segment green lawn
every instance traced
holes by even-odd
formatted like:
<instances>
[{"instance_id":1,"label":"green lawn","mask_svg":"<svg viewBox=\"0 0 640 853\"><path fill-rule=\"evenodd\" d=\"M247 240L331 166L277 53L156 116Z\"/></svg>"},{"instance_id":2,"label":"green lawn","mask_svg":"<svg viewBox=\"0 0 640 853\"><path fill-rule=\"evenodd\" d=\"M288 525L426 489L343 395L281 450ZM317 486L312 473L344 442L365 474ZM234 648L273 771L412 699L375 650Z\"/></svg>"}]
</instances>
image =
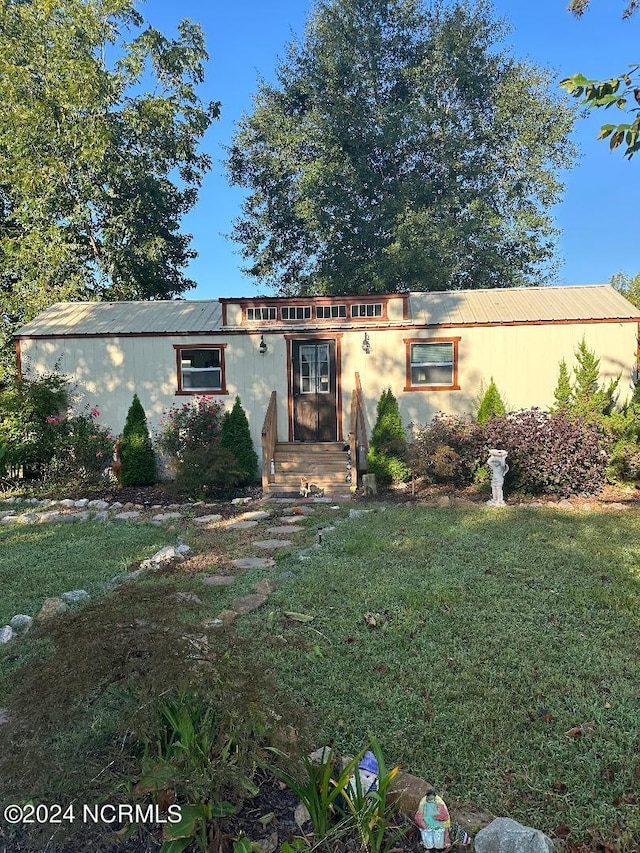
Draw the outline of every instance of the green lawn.
<instances>
[{"instance_id":1,"label":"green lawn","mask_svg":"<svg viewBox=\"0 0 640 853\"><path fill-rule=\"evenodd\" d=\"M295 694L318 716L320 740L332 738L347 752L358 749L371 731L380 739L389 762L398 761L409 771L428 778L451 797L473 801L481 807L560 834L568 827L574 840L592 826L610 838L618 825L628 850L637 850L640 839L637 793L640 774L640 731L638 662L640 655L640 516L636 513L573 513L545 510L465 511L404 508L380 512L340 525L308 562L292 557L279 567L295 573L271 598L272 613L257 612L241 622L239 630L252 638L261 663L276 675L283 692ZM315 618L307 624L286 619L284 611L304 612ZM364 613L381 614L380 627L368 626Z\"/></svg>"}]
</instances>

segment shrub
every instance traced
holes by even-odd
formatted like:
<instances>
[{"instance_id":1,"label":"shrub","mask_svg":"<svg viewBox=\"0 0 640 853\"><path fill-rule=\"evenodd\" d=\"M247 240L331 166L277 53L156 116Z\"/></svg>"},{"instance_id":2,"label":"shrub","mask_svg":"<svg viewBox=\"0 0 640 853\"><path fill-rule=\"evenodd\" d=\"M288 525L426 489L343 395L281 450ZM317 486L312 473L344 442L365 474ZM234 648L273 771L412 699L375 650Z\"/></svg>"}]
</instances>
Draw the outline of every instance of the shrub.
<instances>
[{"instance_id":1,"label":"shrub","mask_svg":"<svg viewBox=\"0 0 640 853\"><path fill-rule=\"evenodd\" d=\"M128 412L121 438L121 451L122 467L121 472L123 486L149 485L156 482L156 471L155 456L147 424L146 416L137 394L135 394Z\"/></svg>"},{"instance_id":2,"label":"shrub","mask_svg":"<svg viewBox=\"0 0 640 853\"><path fill-rule=\"evenodd\" d=\"M485 425L491 418L504 415L506 410L495 382L493 376L482 398L478 408L477 417L478 424Z\"/></svg>"},{"instance_id":3,"label":"shrub","mask_svg":"<svg viewBox=\"0 0 640 853\"><path fill-rule=\"evenodd\" d=\"M507 449L510 469L507 480L513 487L532 494L555 494L563 496L574 494L598 494L604 487L608 440L596 424L566 412L549 413L533 408L490 420L485 427L486 446Z\"/></svg>"},{"instance_id":4,"label":"shrub","mask_svg":"<svg viewBox=\"0 0 640 853\"><path fill-rule=\"evenodd\" d=\"M400 417L397 401L390 388L383 391L377 406L377 416L376 423L372 431L368 456L368 466L370 473L375 474L377 481L383 484L405 479L409 474L409 469L406 463L407 447L404 429Z\"/></svg>"},{"instance_id":5,"label":"shrub","mask_svg":"<svg viewBox=\"0 0 640 853\"><path fill-rule=\"evenodd\" d=\"M236 459L238 469L241 474L240 484L245 485L257 479L258 459L251 437L247 418L239 397L236 397L232 410L225 413L222 422L220 434L220 446L229 450Z\"/></svg>"},{"instance_id":6,"label":"shrub","mask_svg":"<svg viewBox=\"0 0 640 853\"><path fill-rule=\"evenodd\" d=\"M606 473L608 481L613 482L640 479L640 404L633 402L622 410L614 410L604 421L604 427L611 438L612 444Z\"/></svg>"},{"instance_id":7,"label":"shrub","mask_svg":"<svg viewBox=\"0 0 640 853\"><path fill-rule=\"evenodd\" d=\"M229 489L241 484L245 475L232 451L220 444L224 411L222 404L209 397L200 397L189 403L185 403L166 412L163 418L161 431L156 443L160 450L170 455L169 469L175 474L175 488L195 494L200 497L215 489Z\"/></svg>"},{"instance_id":8,"label":"shrub","mask_svg":"<svg viewBox=\"0 0 640 853\"><path fill-rule=\"evenodd\" d=\"M471 484L482 457L485 444L483 429L480 425L458 417L437 413L430 424L418 430L409 450L410 463L414 472L432 482L445 483L462 486Z\"/></svg>"},{"instance_id":9,"label":"shrub","mask_svg":"<svg viewBox=\"0 0 640 853\"><path fill-rule=\"evenodd\" d=\"M67 484L81 487L99 482L111 460L113 439L108 429L99 425L96 420L99 415L99 409L86 406L86 410L83 414L73 415L52 425L57 433L53 457L43 465L42 477L45 482L56 485Z\"/></svg>"},{"instance_id":10,"label":"shrub","mask_svg":"<svg viewBox=\"0 0 640 853\"><path fill-rule=\"evenodd\" d=\"M557 385L554 394L555 405L551 411L553 412L560 411L569 411L571 407L573 396L573 388L568 368L564 357L559 364L559 375Z\"/></svg>"}]
</instances>

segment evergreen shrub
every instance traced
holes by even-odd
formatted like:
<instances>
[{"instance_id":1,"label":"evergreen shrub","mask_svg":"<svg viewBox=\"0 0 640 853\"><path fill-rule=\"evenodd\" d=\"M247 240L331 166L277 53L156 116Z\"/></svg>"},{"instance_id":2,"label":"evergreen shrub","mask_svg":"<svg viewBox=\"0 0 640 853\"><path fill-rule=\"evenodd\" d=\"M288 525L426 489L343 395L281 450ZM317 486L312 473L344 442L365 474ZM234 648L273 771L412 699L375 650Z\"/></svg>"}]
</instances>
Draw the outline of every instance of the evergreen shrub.
<instances>
[{"instance_id":1,"label":"evergreen shrub","mask_svg":"<svg viewBox=\"0 0 640 853\"><path fill-rule=\"evenodd\" d=\"M246 485L256 480L258 475L258 458L251 437L248 420L239 397L236 397L233 408L225 413L222 420L220 436L220 446L230 451L233 455L237 463L237 467L241 475L241 480L237 485Z\"/></svg>"},{"instance_id":2,"label":"evergreen shrub","mask_svg":"<svg viewBox=\"0 0 640 853\"><path fill-rule=\"evenodd\" d=\"M505 414L505 407L493 377L492 377L488 386L485 390L478 408L477 417L478 424L485 425L491 418L500 416Z\"/></svg>"},{"instance_id":3,"label":"evergreen shrub","mask_svg":"<svg viewBox=\"0 0 640 853\"><path fill-rule=\"evenodd\" d=\"M148 429L146 415L137 395L135 393L127 415L121 438L120 450L122 463L121 474L123 486L133 486L150 485L156 482L156 467L154 450Z\"/></svg>"},{"instance_id":4,"label":"evergreen shrub","mask_svg":"<svg viewBox=\"0 0 640 853\"><path fill-rule=\"evenodd\" d=\"M369 472L375 474L377 482L381 484L388 484L392 482L399 482L407 478L410 472L406 461L407 455L407 445L404 428L400 416L397 401L390 388L382 392L377 408L377 419L371 435L367 460Z\"/></svg>"}]
</instances>

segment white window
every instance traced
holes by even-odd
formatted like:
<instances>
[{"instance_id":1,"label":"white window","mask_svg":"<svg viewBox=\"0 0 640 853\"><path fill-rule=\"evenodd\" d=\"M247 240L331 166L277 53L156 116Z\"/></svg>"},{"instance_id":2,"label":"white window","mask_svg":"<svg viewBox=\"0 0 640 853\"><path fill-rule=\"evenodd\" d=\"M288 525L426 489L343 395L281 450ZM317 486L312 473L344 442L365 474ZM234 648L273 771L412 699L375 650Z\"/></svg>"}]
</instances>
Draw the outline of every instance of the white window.
<instances>
[{"instance_id":1,"label":"white window","mask_svg":"<svg viewBox=\"0 0 640 853\"><path fill-rule=\"evenodd\" d=\"M347 314L346 309L346 305L332 305L328 306L316 306L315 310L316 318L319 319L327 319L346 318Z\"/></svg>"},{"instance_id":2,"label":"white window","mask_svg":"<svg viewBox=\"0 0 640 853\"><path fill-rule=\"evenodd\" d=\"M308 320L311 316L311 310L310 306L290 306L286 307L281 307L281 320Z\"/></svg>"},{"instance_id":3,"label":"white window","mask_svg":"<svg viewBox=\"0 0 640 853\"><path fill-rule=\"evenodd\" d=\"M248 322L272 321L276 320L277 316L276 307L266 306L262 306L258 307L248 307L246 310L246 318Z\"/></svg>"},{"instance_id":4,"label":"white window","mask_svg":"<svg viewBox=\"0 0 640 853\"><path fill-rule=\"evenodd\" d=\"M439 388L454 387L456 383L456 367L457 341L439 341L419 342L408 342L410 350L408 365L409 370L408 383L408 388L434 387Z\"/></svg>"},{"instance_id":5,"label":"white window","mask_svg":"<svg viewBox=\"0 0 640 853\"><path fill-rule=\"evenodd\" d=\"M224 379L223 372L224 364L222 347L208 347L204 348L187 347L178 349L178 360L180 372L179 377L179 391L186 393L195 392L219 392L224 391Z\"/></svg>"},{"instance_id":6,"label":"white window","mask_svg":"<svg viewBox=\"0 0 640 853\"><path fill-rule=\"evenodd\" d=\"M352 318L365 318L382 317L383 312L381 303L366 303L364 304L353 304L351 307L351 314Z\"/></svg>"}]
</instances>

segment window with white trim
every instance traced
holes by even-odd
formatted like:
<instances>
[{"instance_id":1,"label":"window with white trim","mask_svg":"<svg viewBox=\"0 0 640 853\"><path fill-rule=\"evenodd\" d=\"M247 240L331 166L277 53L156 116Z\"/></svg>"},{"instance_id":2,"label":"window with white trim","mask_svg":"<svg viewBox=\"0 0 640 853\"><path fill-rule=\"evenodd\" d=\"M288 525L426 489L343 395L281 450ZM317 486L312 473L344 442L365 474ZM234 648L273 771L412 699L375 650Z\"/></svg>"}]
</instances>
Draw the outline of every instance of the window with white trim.
<instances>
[{"instance_id":1,"label":"window with white trim","mask_svg":"<svg viewBox=\"0 0 640 853\"><path fill-rule=\"evenodd\" d=\"M347 315L346 306L345 304L338 305L316 306L315 310L316 318L319 319L337 319L335 318L345 319Z\"/></svg>"},{"instance_id":2,"label":"window with white trim","mask_svg":"<svg viewBox=\"0 0 640 853\"><path fill-rule=\"evenodd\" d=\"M280 308L282 320L306 320L311 318L311 310L310 306L292 306L284 307L284 306Z\"/></svg>"},{"instance_id":3,"label":"window with white trim","mask_svg":"<svg viewBox=\"0 0 640 853\"><path fill-rule=\"evenodd\" d=\"M383 312L381 303L365 303L363 304L353 304L351 307L351 318L363 318L382 317Z\"/></svg>"},{"instance_id":4,"label":"window with white trim","mask_svg":"<svg viewBox=\"0 0 640 853\"><path fill-rule=\"evenodd\" d=\"M186 392L208 392L223 391L224 386L223 365L223 349L219 347L198 348L194 347L185 347L178 350L178 362L180 366L180 390Z\"/></svg>"},{"instance_id":5,"label":"window with white trim","mask_svg":"<svg viewBox=\"0 0 640 853\"><path fill-rule=\"evenodd\" d=\"M248 307L246 310L246 318L248 322L273 321L277 319L277 310L275 306L260 306L258 307Z\"/></svg>"},{"instance_id":6,"label":"window with white trim","mask_svg":"<svg viewBox=\"0 0 640 853\"><path fill-rule=\"evenodd\" d=\"M410 387L418 388L430 386L441 387L454 386L455 380L455 358L456 352L455 341L426 341L424 342L410 342L409 372Z\"/></svg>"}]
</instances>

